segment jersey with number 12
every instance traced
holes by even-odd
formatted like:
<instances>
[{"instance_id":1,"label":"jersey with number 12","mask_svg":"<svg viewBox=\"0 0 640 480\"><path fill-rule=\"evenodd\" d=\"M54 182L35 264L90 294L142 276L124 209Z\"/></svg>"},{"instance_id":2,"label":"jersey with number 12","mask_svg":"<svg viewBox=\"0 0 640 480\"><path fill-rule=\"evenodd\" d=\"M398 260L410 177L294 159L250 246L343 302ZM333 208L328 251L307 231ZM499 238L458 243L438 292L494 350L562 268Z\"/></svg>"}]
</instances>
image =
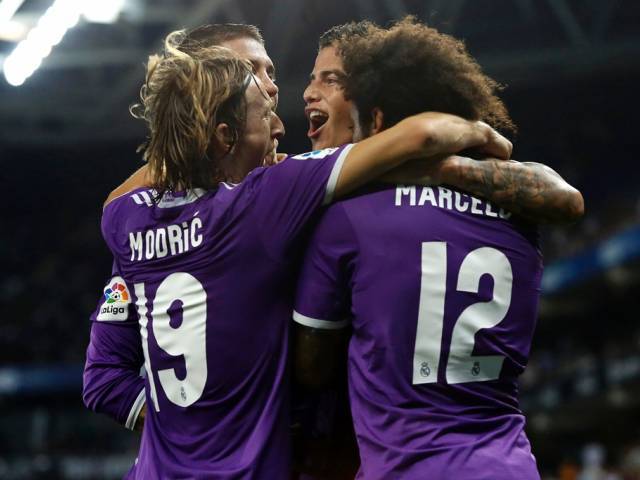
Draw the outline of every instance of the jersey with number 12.
<instances>
[{"instance_id":1,"label":"jersey with number 12","mask_svg":"<svg viewBox=\"0 0 640 480\"><path fill-rule=\"evenodd\" d=\"M295 266L301 233L308 220L331 199L342 164L351 146L289 157L275 167L255 169L240 185L221 184L215 192L198 190L165 196L154 202L152 190L138 189L109 203L104 212L102 225L104 237L115 258L113 288L104 289L107 299L96 312L85 372L85 391L92 395L91 384L106 383L105 376L110 374L114 392L120 386L118 368L104 373L92 367L110 363L110 345L117 350L118 335L139 331L146 375L146 415L139 456L128 478L195 478L240 479L288 478L289 472L289 442L287 357L288 331L295 279ZM100 343L100 333L113 336L114 340ZM124 392L109 401L131 397ZM125 299L131 303L131 314L127 315ZM99 402L89 397L88 404Z\"/></svg>"},{"instance_id":2,"label":"jersey with number 12","mask_svg":"<svg viewBox=\"0 0 640 480\"><path fill-rule=\"evenodd\" d=\"M294 315L295 321L312 328L340 328L350 321L353 327L348 364L350 399L361 460L360 479L501 480L531 480L540 478L524 430L525 420L519 408L517 378L526 366L536 319L542 266L535 228L513 222L509 213L470 195L444 187L374 187L364 194L331 205L313 234L301 273Z\"/></svg>"}]
</instances>

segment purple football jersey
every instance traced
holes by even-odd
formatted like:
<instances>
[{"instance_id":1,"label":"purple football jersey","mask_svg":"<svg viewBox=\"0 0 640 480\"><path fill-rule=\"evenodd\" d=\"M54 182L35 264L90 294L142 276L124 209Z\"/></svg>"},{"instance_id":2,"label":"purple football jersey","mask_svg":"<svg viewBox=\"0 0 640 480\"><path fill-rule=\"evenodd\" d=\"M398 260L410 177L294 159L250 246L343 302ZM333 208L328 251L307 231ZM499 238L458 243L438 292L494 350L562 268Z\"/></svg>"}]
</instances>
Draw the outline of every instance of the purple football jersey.
<instances>
[{"instance_id":1,"label":"purple football jersey","mask_svg":"<svg viewBox=\"0 0 640 480\"><path fill-rule=\"evenodd\" d=\"M194 191L166 196L154 203L151 190L137 189L113 201L105 209L102 223L103 235L115 259L117 277L105 288L105 298L93 318L92 339L85 374L85 402L124 420L134 415L140 385L133 381L143 355L147 412L138 459L127 478L287 479L289 474L289 442L287 357L288 327L293 300L296 252L300 251L299 239L307 221L331 198L344 159L351 146L293 156L270 168L256 168L240 185L221 184L216 191ZM104 393L104 400L88 398L93 383L104 384L96 391L105 391L117 385L120 376L135 384L134 391L118 400ZM122 363L130 365L127 372L94 373L118 354ZM128 356L112 352L120 348L119 336L127 348L137 334L138 348ZM102 402L124 402L125 406L105 408ZM99 337L108 336L96 354Z\"/></svg>"},{"instance_id":2,"label":"purple football jersey","mask_svg":"<svg viewBox=\"0 0 640 480\"><path fill-rule=\"evenodd\" d=\"M525 419L519 408L517 378L526 365L536 321L542 268L536 228L512 221L509 213L485 201L446 187L387 186L369 189L365 194L333 204L324 214L311 239L300 276L294 314L296 322L314 328L339 328L352 322L348 367L350 400L361 460L359 479L500 480L532 480L540 478L524 429Z\"/></svg>"}]
</instances>

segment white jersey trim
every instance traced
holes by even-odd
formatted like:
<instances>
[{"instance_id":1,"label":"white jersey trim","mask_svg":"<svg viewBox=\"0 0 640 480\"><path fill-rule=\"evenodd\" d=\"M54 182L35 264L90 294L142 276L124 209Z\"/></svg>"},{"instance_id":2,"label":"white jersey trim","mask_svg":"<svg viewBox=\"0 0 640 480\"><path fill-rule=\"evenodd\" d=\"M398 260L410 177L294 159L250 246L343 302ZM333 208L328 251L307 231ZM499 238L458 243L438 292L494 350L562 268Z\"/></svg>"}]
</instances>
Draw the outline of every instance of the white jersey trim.
<instances>
[{"instance_id":1,"label":"white jersey trim","mask_svg":"<svg viewBox=\"0 0 640 480\"><path fill-rule=\"evenodd\" d=\"M136 422L142 409L146 402L145 389L143 388L134 402L126 421L125 426L127 429L134 430Z\"/></svg>"},{"instance_id":2,"label":"white jersey trim","mask_svg":"<svg viewBox=\"0 0 640 480\"><path fill-rule=\"evenodd\" d=\"M336 185L346 157L354 144L350 144L345 146L339 156L334 165L331 173L328 180L326 190L325 196L322 204L326 205L330 204L333 200L334 193Z\"/></svg>"},{"instance_id":3,"label":"white jersey trim","mask_svg":"<svg viewBox=\"0 0 640 480\"><path fill-rule=\"evenodd\" d=\"M303 315L298 312L294 310L293 314L293 318L296 323L312 328L324 329L329 330L334 330L343 328L349 325L350 321L351 320L347 319L340 321L332 321L317 319Z\"/></svg>"},{"instance_id":4,"label":"white jersey trim","mask_svg":"<svg viewBox=\"0 0 640 480\"><path fill-rule=\"evenodd\" d=\"M195 188L190 190L183 196L175 197L172 195L165 193L158 203L158 208L170 208L184 205L192 203L196 201L206 193L206 189Z\"/></svg>"}]
</instances>

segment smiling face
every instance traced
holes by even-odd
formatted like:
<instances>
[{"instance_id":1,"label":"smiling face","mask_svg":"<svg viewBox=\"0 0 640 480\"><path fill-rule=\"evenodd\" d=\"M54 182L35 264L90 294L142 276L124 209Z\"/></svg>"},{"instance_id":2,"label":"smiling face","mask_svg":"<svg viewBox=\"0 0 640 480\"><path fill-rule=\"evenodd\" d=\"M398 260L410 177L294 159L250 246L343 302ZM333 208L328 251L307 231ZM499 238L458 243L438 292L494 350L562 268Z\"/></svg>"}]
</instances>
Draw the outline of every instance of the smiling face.
<instances>
[{"instance_id":1,"label":"smiling face","mask_svg":"<svg viewBox=\"0 0 640 480\"><path fill-rule=\"evenodd\" d=\"M353 123L351 119L351 102L345 99L342 84L344 76L342 61L332 45L319 50L309 84L305 90L303 96L306 105L305 113L309 123L308 137L314 150L339 146L352 141L353 131Z\"/></svg>"}]
</instances>

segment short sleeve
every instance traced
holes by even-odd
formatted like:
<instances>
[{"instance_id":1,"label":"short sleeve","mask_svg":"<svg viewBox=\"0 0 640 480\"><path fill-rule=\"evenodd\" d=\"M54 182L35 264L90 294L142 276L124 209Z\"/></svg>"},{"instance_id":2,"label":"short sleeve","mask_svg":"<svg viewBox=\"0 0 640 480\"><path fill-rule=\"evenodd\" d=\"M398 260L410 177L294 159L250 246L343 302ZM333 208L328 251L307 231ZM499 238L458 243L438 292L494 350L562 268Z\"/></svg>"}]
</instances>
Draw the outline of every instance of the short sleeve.
<instances>
[{"instance_id":1,"label":"short sleeve","mask_svg":"<svg viewBox=\"0 0 640 480\"><path fill-rule=\"evenodd\" d=\"M288 157L280 163L263 171L254 198L254 211L257 230L270 251L276 250L280 254L279 248L288 246L296 238L312 216L324 206L332 202L335 189L345 158L353 145L349 144L338 148L326 149Z\"/></svg>"},{"instance_id":2,"label":"short sleeve","mask_svg":"<svg viewBox=\"0 0 640 480\"><path fill-rule=\"evenodd\" d=\"M351 291L354 273L357 267L357 239L341 202L329 207L323 215L313 232L306 250L298 282L293 318L295 322L308 327L324 329L337 329L345 327L350 323Z\"/></svg>"}]
</instances>

